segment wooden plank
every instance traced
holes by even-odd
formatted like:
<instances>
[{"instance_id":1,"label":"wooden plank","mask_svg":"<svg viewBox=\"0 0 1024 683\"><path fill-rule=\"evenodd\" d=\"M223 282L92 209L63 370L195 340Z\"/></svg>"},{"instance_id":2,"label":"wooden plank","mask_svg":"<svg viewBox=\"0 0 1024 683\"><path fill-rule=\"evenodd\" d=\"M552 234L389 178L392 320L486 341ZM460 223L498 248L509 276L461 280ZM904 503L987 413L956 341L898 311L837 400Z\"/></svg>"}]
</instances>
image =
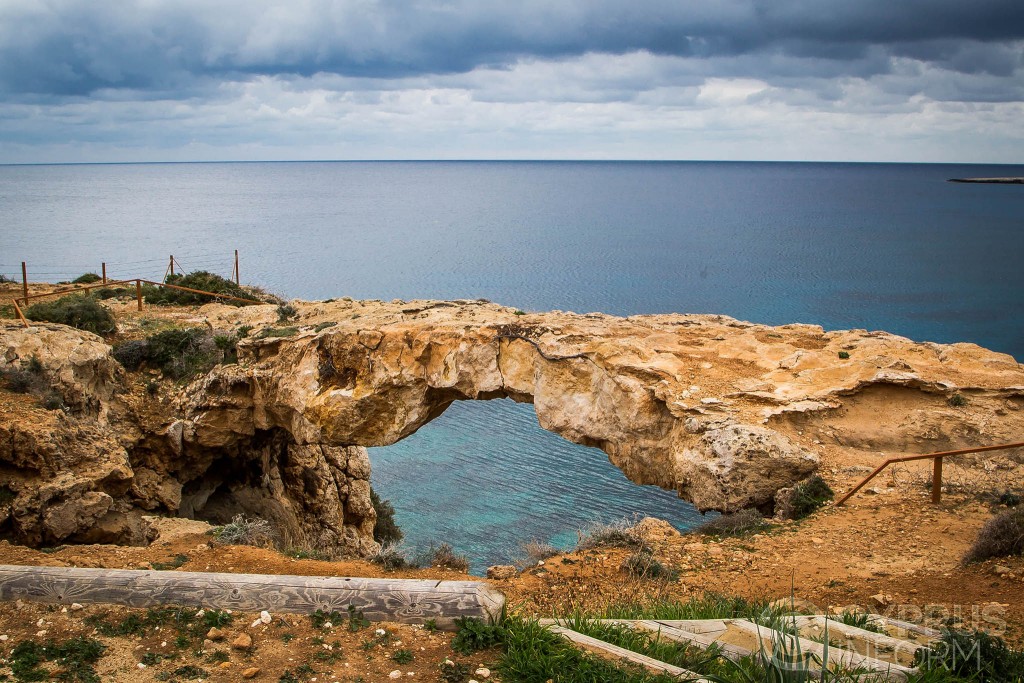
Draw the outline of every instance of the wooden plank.
<instances>
[{"instance_id":1,"label":"wooden plank","mask_svg":"<svg viewBox=\"0 0 1024 683\"><path fill-rule=\"evenodd\" d=\"M815 635L824 635L826 628L830 636L835 634L848 642L842 645L845 649L854 649L849 641L863 641L866 652L856 649L861 653L879 659L886 660L890 657L897 659L897 663L911 664L914 659L914 653L924 646L919 643L898 638L845 624L834 619L829 619L822 615L798 616L793 619L798 629L802 631L807 628L817 627L818 631Z\"/></svg>"},{"instance_id":2,"label":"wooden plank","mask_svg":"<svg viewBox=\"0 0 1024 683\"><path fill-rule=\"evenodd\" d=\"M641 621L637 623L638 627L657 632L665 638L678 642L690 643L705 650L712 646L717 647L723 656L734 661L738 661L743 658L754 654L751 650L732 644L716 641L715 637L706 633L693 632L674 627L664 622L658 621Z\"/></svg>"},{"instance_id":3,"label":"wooden plank","mask_svg":"<svg viewBox=\"0 0 1024 683\"><path fill-rule=\"evenodd\" d=\"M658 619L659 623L675 628L693 633L714 635L719 634L725 631L727 627L726 620L722 619L688 620L666 620Z\"/></svg>"},{"instance_id":4,"label":"wooden plank","mask_svg":"<svg viewBox=\"0 0 1024 683\"><path fill-rule=\"evenodd\" d=\"M942 636L940 631L916 624L881 615L872 614L873 620L882 622L884 624L891 626L924 636L933 639L938 639Z\"/></svg>"},{"instance_id":5,"label":"wooden plank","mask_svg":"<svg viewBox=\"0 0 1024 683\"><path fill-rule=\"evenodd\" d=\"M452 627L456 618L467 617L492 622L500 620L505 599L500 591L484 582L388 579L345 577L266 575L165 571L148 571L0 565L0 600L21 600L49 603L105 603L136 607L177 604L247 611L265 610L288 613L311 613L316 610L346 612L349 606L361 611L368 620L420 624L432 619L440 628Z\"/></svg>"},{"instance_id":6,"label":"wooden plank","mask_svg":"<svg viewBox=\"0 0 1024 683\"><path fill-rule=\"evenodd\" d=\"M565 627L554 625L547 626L551 631L564 637L579 647L604 657L609 657L619 660L623 659L660 673L665 673L676 676L695 683L709 683L697 674L691 671L663 662L580 633Z\"/></svg>"},{"instance_id":7,"label":"wooden plank","mask_svg":"<svg viewBox=\"0 0 1024 683\"><path fill-rule=\"evenodd\" d=\"M729 626L744 630L757 636L768 647L773 643L784 642L787 650L791 652L799 648L800 652L816 655L825 665L832 666L837 664L847 668L860 668L883 672L889 680L903 681L907 680L907 674L916 672L916 669L884 661L836 647L829 646L827 662L826 658L825 647L822 643L794 636L742 619L734 619L727 622Z\"/></svg>"}]
</instances>

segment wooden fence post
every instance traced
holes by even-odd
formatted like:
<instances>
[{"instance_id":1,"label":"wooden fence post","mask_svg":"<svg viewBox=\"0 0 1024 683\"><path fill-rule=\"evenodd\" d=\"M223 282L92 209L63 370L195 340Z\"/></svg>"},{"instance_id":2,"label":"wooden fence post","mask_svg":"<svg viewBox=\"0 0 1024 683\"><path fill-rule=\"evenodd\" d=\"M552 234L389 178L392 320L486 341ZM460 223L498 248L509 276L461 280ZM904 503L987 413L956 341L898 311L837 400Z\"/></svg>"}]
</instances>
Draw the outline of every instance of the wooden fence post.
<instances>
[{"instance_id":1,"label":"wooden fence post","mask_svg":"<svg viewBox=\"0 0 1024 683\"><path fill-rule=\"evenodd\" d=\"M136 279L136 295L138 308L139 312L143 310L143 304L142 293L141 280Z\"/></svg>"},{"instance_id":2,"label":"wooden fence post","mask_svg":"<svg viewBox=\"0 0 1024 683\"><path fill-rule=\"evenodd\" d=\"M27 269L26 262L21 262L22 273L23 277L23 290L24 302L27 307L29 298L28 290L27 273Z\"/></svg>"},{"instance_id":3,"label":"wooden fence post","mask_svg":"<svg viewBox=\"0 0 1024 683\"><path fill-rule=\"evenodd\" d=\"M942 475L943 457L937 457L933 459L933 476L931 498L932 503L939 503L941 500Z\"/></svg>"},{"instance_id":4,"label":"wooden fence post","mask_svg":"<svg viewBox=\"0 0 1024 683\"><path fill-rule=\"evenodd\" d=\"M106 264L104 261L102 264L102 280L103 284L106 284L107 282Z\"/></svg>"},{"instance_id":5,"label":"wooden fence post","mask_svg":"<svg viewBox=\"0 0 1024 683\"><path fill-rule=\"evenodd\" d=\"M236 248L234 251L234 265L235 277L236 285L240 285L239 264L238 250Z\"/></svg>"},{"instance_id":6,"label":"wooden fence post","mask_svg":"<svg viewBox=\"0 0 1024 683\"><path fill-rule=\"evenodd\" d=\"M172 276L175 274L174 269L174 259L173 255L170 255L169 268L170 275Z\"/></svg>"}]
</instances>

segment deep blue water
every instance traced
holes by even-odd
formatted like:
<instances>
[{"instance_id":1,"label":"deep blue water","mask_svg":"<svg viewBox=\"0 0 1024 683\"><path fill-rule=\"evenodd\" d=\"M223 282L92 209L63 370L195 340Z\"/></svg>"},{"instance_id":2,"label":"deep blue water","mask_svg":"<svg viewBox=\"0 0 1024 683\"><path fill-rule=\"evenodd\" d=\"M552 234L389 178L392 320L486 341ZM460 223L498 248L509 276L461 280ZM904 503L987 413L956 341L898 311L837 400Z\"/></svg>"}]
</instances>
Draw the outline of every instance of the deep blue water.
<instances>
[{"instance_id":1,"label":"deep blue water","mask_svg":"<svg viewBox=\"0 0 1024 683\"><path fill-rule=\"evenodd\" d=\"M1024 186L947 184L951 176L1024 175L1024 166L762 163L512 162L366 162L112 165L0 167L0 271L14 277L27 260L31 279L68 279L107 262L111 275L160 277L170 253L188 270L203 268L229 274L233 249L240 249L242 278L287 296L306 298L486 298L523 309L614 313L709 312L765 323L809 322L831 329L863 327L939 342L971 341L1024 358ZM599 451L575 446L539 429L531 407L497 402L453 405L446 414L396 446L372 450L375 487L394 503L411 544L447 539L472 556L475 568L502 558L521 541L533 538L568 543L587 520L616 518L636 511L668 518L681 527L693 522L695 513L671 494L629 484Z\"/></svg>"}]
</instances>

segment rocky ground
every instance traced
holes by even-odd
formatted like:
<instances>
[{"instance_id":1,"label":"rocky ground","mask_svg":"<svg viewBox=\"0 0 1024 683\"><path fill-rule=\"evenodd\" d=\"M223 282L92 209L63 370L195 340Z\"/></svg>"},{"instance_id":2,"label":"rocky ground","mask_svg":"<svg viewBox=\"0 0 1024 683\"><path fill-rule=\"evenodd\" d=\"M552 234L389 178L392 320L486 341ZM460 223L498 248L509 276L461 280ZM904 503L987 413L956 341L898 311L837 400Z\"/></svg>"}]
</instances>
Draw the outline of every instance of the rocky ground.
<instances>
[{"instance_id":1,"label":"rocky ground","mask_svg":"<svg viewBox=\"0 0 1024 683\"><path fill-rule=\"evenodd\" d=\"M929 465L910 464L891 469L843 507L829 506L801 522L777 522L765 532L741 539L719 540L648 524L647 541L659 562L679 575L671 580L632 577L621 568L631 550L609 547L550 557L510 579L496 581L515 612L545 616L574 609L600 609L624 599L686 598L707 591L744 596L809 600L823 610L855 604L905 620L985 628L1024 645L1024 562L1018 557L962 567L960 559L986 520L1003 508L996 501L1004 491L1024 491L1024 468L1018 455L1011 451L946 461L944 499L938 506L929 503ZM876 333L823 333L807 326L786 329L731 324L726 318L719 331L733 342L711 359L713 336L701 331L672 352L677 359L691 352L695 378L675 394L681 434L690 418L702 424L693 441L724 417L750 422L760 415L793 446L793 453L814 453L816 469L837 493L848 489L886 454L1013 440L1021 412L1022 371L1013 359L967 346L917 345ZM493 654L466 659L455 656L448 635L388 624L381 638L373 629L316 629L304 618L274 614L271 625L249 626L259 615L236 615L223 640L205 644L196 636L183 648L154 629L128 636L97 635L96 619L123 620L125 610L92 606L66 612L45 606L0 604L0 653L7 654L19 639L94 633L109 648L97 668L106 680L185 680L182 667L197 666L211 679L236 680L255 667L257 680L284 680L286 670L298 680L387 680L393 670L424 680L441 680L439 667L446 658L473 667L492 664ZM88 545L49 540L45 551L0 541L0 563L230 572L457 578L457 572L436 568L385 573L379 566L356 560L334 562L297 559L270 549L214 545L204 522L158 519L169 511L158 504L146 510L145 527L158 536L149 546ZM87 436L107 419L172 423L178 406L189 403L188 388L150 370L116 375L116 401L76 374L83 391L77 412L48 410L36 396L0 391L0 428L23 434L50 433L72 423ZM122 339L140 338L157 329L181 325L234 329L241 325L279 326L275 307L134 310L134 302L114 302ZM298 319L289 323L308 333L326 323L372 317L367 326L394 326L404 336L414 321L447 312L418 304L340 301L297 305ZM631 340L628 353L591 348L570 336L570 323L585 331L612 320L564 319L557 339L545 351L582 343L581 353L596 353L608 367L632 368L643 353ZM155 448L142 434L123 429L108 452L123 448L125 467L142 469L132 448ZM471 326L494 314L490 304L469 305L458 324ZM860 364L835 368L825 360L850 347ZM254 641L248 649L233 649L230 642L244 632ZM253 363L280 352L254 344ZM638 451L633 476L641 478L649 462ZM501 315L524 324L528 317L497 306ZM407 648L414 660L399 666L392 656ZM548 404L552 424L575 434ZM104 515L122 504L115 486ZM111 474L97 471L88 482L111 482ZM956 406L949 399L962 391L970 403ZM0 301L17 294L0 286ZM17 472L8 456L4 477ZM909 363L901 348L919 359ZM788 348L773 350L782 338ZM879 373L896 374L877 382ZM660 331L654 344L666 343ZM434 366L443 377L445 363Z\"/></svg>"}]
</instances>

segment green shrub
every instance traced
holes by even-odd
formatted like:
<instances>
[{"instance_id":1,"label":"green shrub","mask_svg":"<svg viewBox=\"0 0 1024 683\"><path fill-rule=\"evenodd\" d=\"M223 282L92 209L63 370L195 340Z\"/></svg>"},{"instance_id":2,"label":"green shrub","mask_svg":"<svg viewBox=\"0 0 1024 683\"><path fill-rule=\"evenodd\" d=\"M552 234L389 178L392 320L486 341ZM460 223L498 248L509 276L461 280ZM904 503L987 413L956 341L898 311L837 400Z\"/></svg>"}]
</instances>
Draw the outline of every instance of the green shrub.
<instances>
[{"instance_id":1,"label":"green shrub","mask_svg":"<svg viewBox=\"0 0 1024 683\"><path fill-rule=\"evenodd\" d=\"M277 307L278 321L281 322L285 322L293 319L297 317L298 313L297 309L290 304L281 304Z\"/></svg>"},{"instance_id":2,"label":"green shrub","mask_svg":"<svg viewBox=\"0 0 1024 683\"><path fill-rule=\"evenodd\" d=\"M467 573L469 569L469 562L466 556L457 554L449 543L431 544L425 549L416 554L415 565L421 567L443 567Z\"/></svg>"},{"instance_id":3,"label":"green shrub","mask_svg":"<svg viewBox=\"0 0 1024 683\"><path fill-rule=\"evenodd\" d=\"M845 351L839 351L837 356L841 359L848 359L851 357L850 356L849 352Z\"/></svg>"},{"instance_id":4,"label":"green shrub","mask_svg":"<svg viewBox=\"0 0 1024 683\"><path fill-rule=\"evenodd\" d=\"M257 338L281 338L294 336L299 332L298 328L294 327L285 327L283 328L264 328L257 336Z\"/></svg>"},{"instance_id":5,"label":"green shrub","mask_svg":"<svg viewBox=\"0 0 1024 683\"><path fill-rule=\"evenodd\" d=\"M130 371L137 371L145 360L147 356L148 344L146 340L128 340L114 345L112 351L113 357L126 369Z\"/></svg>"},{"instance_id":6,"label":"green shrub","mask_svg":"<svg viewBox=\"0 0 1024 683\"><path fill-rule=\"evenodd\" d=\"M475 652L502 644L504 640L504 630L501 626L486 624L481 619L463 617L455 620L457 632L451 643L453 650L465 655L469 655Z\"/></svg>"},{"instance_id":7,"label":"green shrub","mask_svg":"<svg viewBox=\"0 0 1024 683\"><path fill-rule=\"evenodd\" d=\"M666 567L657 560L651 552L645 549L632 553L623 561L621 568L634 578L643 579L661 579L673 582L679 579L679 571Z\"/></svg>"},{"instance_id":8,"label":"green shrub","mask_svg":"<svg viewBox=\"0 0 1024 683\"><path fill-rule=\"evenodd\" d=\"M735 513L723 515L703 523L695 529L695 532L710 536L725 537L741 537L762 532L771 528L771 524L755 509L746 509Z\"/></svg>"},{"instance_id":9,"label":"green shrub","mask_svg":"<svg viewBox=\"0 0 1024 683\"><path fill-rule=\"evenodd\" d=\"M253 303L261 303L233 282L218 275L203 271L196 271L185 275L171 275L166 279L165 283L249 300ZM143 293L148 303L159 305L201 305L216 300L216 297L173 289L146 285L143 289ZM223 303L236 306L249 305L242 302L224 299Z\"/></svg>"},{"instance_id":10,"label":"green shrub","mask_svg":"<svg viewBox=\"0 0 1024 683\"><path fill-rule=\"evenodd\" d=\"M106 300L114 298L129 296L134 296L134 293L123 287L105 287L94 290L94 293L96 297L102 300Z\"/></svg>"},{"instance_id":11,"label":"green shrub","mask_svg":"<svg viewBox=\"0 0 1024 683\"><path fill-rule=\"evenodd\" d=\"M960 392L955 393L947 399L947 403L952 407L963 407L967 405L968 401L966 397Z\"/></svg>"},{"instance_id":12,"label":"green shrub","mask_svg":"<svg viewBox=\"0 0 1024 683\"><path fill-rule=\"evenodd\" d=\"M102 278L98 274L89 272L90 273L85 273L71 281L72 284L92 284L101 281Z\"/></svg>"},{"instance_id":13,"label":"green shrub","mask_svg":"<svg viewBox=\"0 0 1024 683\"><path fill-rule=\"evenodd\" d=\"M370 493L371 502L376 514L376 520L373 532L373 539L383 545L394 545L403 539L403 533L395 521L394 517L395 511L393 505L387 500L382 500L371 486Z\"/></svg>"},{"instance_id":14,"label":"green shrub","mask_svg":"<svg viewBox=\"0 0 1024 683\"><path fill-rule=\"evenodd\" d=\"M834 493L825 481L819 475L814 475L796 484L786 495L776 497L779 508L777 511L782 518L787 519L798 520L806 517L821 507L834 497Z\"/></svg>"},{"instance_id":15,"label":"green shrub","mask_svg":"<svg viewBox=\"0 0 1024 683\"><path fill-rule=\"evenodd\" d=\"M16 281L3 274L0 274L0 284L11 284L16 282Z\"/></svg>"},{"instance_id":16,"label":"green shrub","mask_svg":"<svg viewBox=\"0 0 1024 683\"><path fill-rule=\"evenodd\" d=\"M99 303L97 298L85 294L64 297L48 302L43 302L32 305L24 313L27 319L63 324L100 335L108 335L117 332L116 323L111 313Z\"/></svg>"},{"instance_id":17,"label":"green shrub","mask_svg":"<svg viewBox=\"0 0 1024 683\"><path fill-rule=\"evenodd\" d=\"M979 631L959 631L945 630L939 641L927 648L922 648L915 653L915 665L926 671L940 670L964 680L976 681L980 683L1008 683L1024 680L1024 653L1010 650L1001 638Z\"/></svg>"},{"instance_id":18,"label":"green shrub","mask_svg":"<svg viewBox=\"0 0 1024 683\"><path fill-rule=\"evenodd\" d=\"M149 336L146 341L145 361L176 379L187 379L199 373L208 371L221 359L222 353L218 351L212 337L206 330L195 328L174 328Z\"/></svg>"},{"instance_id":19,"label":"green shrub","mask_svg":"<svg viewBox=\"0 0 1024 683\"><path fill-rule=\"evenodd\" d=\"M988 521L979 532L975 542L963 558L964 563L978 562L989 558L1004 557L1024 554L1024 508L1016 507L999 514Z\"/></svg>"}]
</instances>

